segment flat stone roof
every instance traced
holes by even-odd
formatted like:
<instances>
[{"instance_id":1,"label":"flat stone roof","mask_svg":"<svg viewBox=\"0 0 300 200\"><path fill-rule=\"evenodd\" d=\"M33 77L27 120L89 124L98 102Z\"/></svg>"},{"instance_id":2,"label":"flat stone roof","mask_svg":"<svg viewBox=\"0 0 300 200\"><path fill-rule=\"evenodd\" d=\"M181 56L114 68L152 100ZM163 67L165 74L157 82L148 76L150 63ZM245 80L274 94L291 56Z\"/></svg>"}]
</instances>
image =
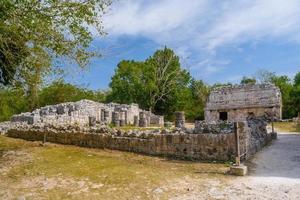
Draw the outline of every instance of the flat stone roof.
<instances>
[{"instance_id":1,"label":"flat stone roof","mask_svg":"<svg viewBox=\"0 0 300 200\"><path fill-rule=\"evenodd\" d=\"M205 110L226 110L232 109L255 108L279 107L282 105L281 100L281 93L279 88L272 84L247 84L243 85L237 85L221 87L215 88L210 94L208 98Z\"/></svg>"}]
</instances>

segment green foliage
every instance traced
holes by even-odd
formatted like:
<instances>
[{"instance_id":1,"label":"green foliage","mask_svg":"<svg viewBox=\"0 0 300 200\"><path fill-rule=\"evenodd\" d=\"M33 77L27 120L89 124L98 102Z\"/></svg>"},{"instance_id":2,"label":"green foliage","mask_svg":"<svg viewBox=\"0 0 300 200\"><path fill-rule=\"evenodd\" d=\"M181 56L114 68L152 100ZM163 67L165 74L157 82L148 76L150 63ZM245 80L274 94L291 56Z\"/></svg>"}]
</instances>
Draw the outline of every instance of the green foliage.
<instances>
[{"instance_id":1,"label":"green foliage","mask_svg":"<svg viewBox=\"0 0 300 200\"><path fill-rule=\"evenodd\" d=\"M271 83L275 84L280 90L282 95L282 106L283 104L282 112L283 118L292 118L296 114L291 97L291 93L293 89L293 86L290 80L287 76L278 76L274 75L274 76L270 78Z\"/></svg>"},{"instance_id":2,"label":"green foliage","mask_svg":"<svg viewBox=\"0 0 300 200\"><path fill-rule=\"evenodd\" d=\"M272 83L276 85L280 90L282 95L282 107L283 105L282 112L283 118L291 118L296 117L298 112L300 112L299 102L300 102L300 91L297 86L297 83L300 83L300 72L296 74L295 78L294 79L294 83L291 81L289 77L285 76L286 75L280 76L276 75L276 73L267 71L266 70L262 70L257 73L257 77L260 82L263 83Z\"/></svg>"},{"instance_id":3,"label":"green foliage","mask_svg":"<svg viewBox=\"0 0 300 200\"><path fill-rule=\"evenodd\" d=\"M65 102L76 101L84 99L94 100L95 101L102 102L106 101L107 92L90 90L67 83L63 82L62 79L54 82L50 85L41 89L41 90L37 91L39 101L37 102L38 106L52 105ZM13 88L7 87L0 89L0 121L4 121L9 120L12 115L17 114L23 112L32 111L30 104L31 99L25 94L23 88Z\"/></svg>"},{"instance_id":4,"label":"green foliage","mask_svg":"<svg viewBox=\"0 0 300 200\"><path fill-rule=\"evenodd\" d=\"M188 119L194 119L203 120L204 118L204 110L207 99L210 92L210 87L207 85L201 80L197 80L193 79L189 88L191 92L191 96L189 104L188 102L189 107L188 107L186 115Z\"/></svg>"},{"instance_id":5,"label":"green foliage","mask_svg":"<svg viewBox=\"0 0 300 200\"><path fill-rule=\"evenodd\" d=\"M100 0L78 1L72 0L68 1L50 0L38 1L40 0L24 0L20 1L12 0L2 0L0 3L0 50L1 66L2 76L1 83L7 84L16 77L12 76L16 71L16 67L22 68L26 67L26 62L32 59L39 60L40 67L46 68L50 67L49 63L53 58L61 56L69 58L81 66L86 66L90 57L96 54L88 50L89 45L92 39L90 31L88 27L93 27L97 30L99 34L104 34L101 19L106 7L110 4L110 0ZM30 59L19 59L25 57ZM6 72L10 72L9 77Z\"/></svg>"},{"instance_id":6,"label":"green foliage","mask_svg":"<svg viewBox=\"0 0 300 200\"><path fill-rule=\"evenodd\" d=\"M251 78L244 76L241 81L240 83L243 84L255 84L256 83L256 79L255 78Z\"/></svg>"},{"instance_id":7,"label":"green foliage","mask_svg":"<svg viewBox=\"0 0 300 200\"><path fill-rule=\"evenodd\" d=\"M300 72L299 72L295 75L293 88L290 95L291 96L291 100L293 108L295 113L294 116L300 116Z\"/></svg>"},{"instance_id":8,"label":"green foliage","mask_svg":"<svg viewBox=\"0 0 300 200\"><path fill-rule=\"evenodd\" d=\"M105 100L106 94L103 92L99 91L95 91L89 90L85 88L78 87L69 83L66 83L61 80L53 82L51 85L42 89L39 95L39 102L40 106L51 105L52 105L65 102L71 102L78 101L84 99L95 100L93 101L104 102Z\"/></svg>"},{"instance_id":9,"label":"green foliage","mask_svg":"<svg viewBox=\"0 0 300 200\"><path fill-rule=\"evenodd\" d=\"M299 86L300 84L300 72L298 72L295 76L294 80L294 84L295 86Z\"/></svg>"},{"instance_id":10,"label":"green foliage","mask_svg":"<svg viewBox=\"0 0 300 200\"><path fill-rule=\"evenodd\" d=\"M27 99L22 89L5 88L1 88L0 91L0 121L4 121L9 120L11 116L17 113L20 113L24 111L28 110Z\"/></svg>"},{"instance_id":11,"label":"green foliage","mask_svg":"<svg viewBox=\"0 0 300 200\"><path fill-rule=\"evenodd\" d=\"M179 58L172 50L165 47L164 49L156 51L153 56L150 57L143 62L127 61L121 61L118 65L114 75L110 84L112 91L109 100L121 103L138 103L142 108L150 110L156 113L168 116L172 116L174 111L179 110L188 110L190 106L190 99L193 99L191 91L189 87L192 79L189 73L180 66ZM194 114L190 116L196 116Z\"/></svg>"}]
</instances>

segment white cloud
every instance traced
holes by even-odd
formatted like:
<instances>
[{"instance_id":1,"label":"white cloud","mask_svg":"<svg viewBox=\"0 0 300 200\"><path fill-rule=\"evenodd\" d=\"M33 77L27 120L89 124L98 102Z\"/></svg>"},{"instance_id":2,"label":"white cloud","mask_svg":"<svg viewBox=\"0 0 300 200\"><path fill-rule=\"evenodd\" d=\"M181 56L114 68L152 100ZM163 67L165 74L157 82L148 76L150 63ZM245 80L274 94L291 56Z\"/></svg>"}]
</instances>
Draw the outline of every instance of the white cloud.
<instances>
[{"instance_id":1,"label":"white cloud","mask_svg":"<svg viewBox=\"0 0 300 200\"><path fill-rule=\"evenodd\" d=\"M125 35L145 37L161 45L166 45L173 48L184 57L193 56L193 64L210 74L222 70L226 65L214 61L219 48L230 45L239 48L238 46L246 42L251 42L255 43L261 40L266 40L280 39L280 41L287 42L293 41L300 42L300 0L225 0L221 1L217 0L190 0L186 1L178 0L120 0L115 2L109 14L105 16L104 23L110 38ZM206 64L198 64L205 60L211 60Z\"/></svg>"}]
</instances>

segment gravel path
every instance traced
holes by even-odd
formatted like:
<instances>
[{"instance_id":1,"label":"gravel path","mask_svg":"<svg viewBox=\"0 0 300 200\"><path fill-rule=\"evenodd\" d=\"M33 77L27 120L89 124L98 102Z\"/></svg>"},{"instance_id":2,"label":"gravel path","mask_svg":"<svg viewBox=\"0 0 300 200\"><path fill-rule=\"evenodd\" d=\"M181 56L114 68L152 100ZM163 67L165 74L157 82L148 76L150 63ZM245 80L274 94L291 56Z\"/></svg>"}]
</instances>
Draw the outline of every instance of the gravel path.
<instances>
[{"instance_id":1,"label":"gravel path","mask_svg":"<svg viewBox=\"0 0 300 200\"><path fill-rule=\"evenodd\" d=\"M241 200L245 199L250 200L254 199L259 200L265 199L274 200L300 200L300 133L283 133L278 134L278 139L258 153L246 164L250 170L249 175L244 177L227 177L225 181L216 180L214 185L208 181L207 184L208 188L204 189L199 187L189 194L180 195L173 199L220 199Z\"/></svg>"}]
</instances>

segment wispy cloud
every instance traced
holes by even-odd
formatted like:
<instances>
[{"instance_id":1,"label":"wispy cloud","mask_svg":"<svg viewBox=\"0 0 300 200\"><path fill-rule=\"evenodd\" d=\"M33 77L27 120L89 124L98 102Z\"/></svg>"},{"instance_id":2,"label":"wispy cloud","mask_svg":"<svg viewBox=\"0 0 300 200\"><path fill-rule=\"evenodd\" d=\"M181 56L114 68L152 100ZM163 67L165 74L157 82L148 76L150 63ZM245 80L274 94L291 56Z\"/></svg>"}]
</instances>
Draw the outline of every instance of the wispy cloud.
<instances>
[{"instance_id":1,"label":"wispy cloud","mask_svg":"<svg viewBox=\"0 0 300 200\"><path fill-rule=\"evenodd\" d=\"M104 24L110 37L117 37L125 35L132 36L139 36L147 38L161 45L167 45L175 49L181 56L185 58L193 56L191 60L193 67L197 67L208 74L215 73L225 68L231 62L223 63L215 59L219 49L230 45L239 47L242 43L249 42L256 43L261 40L271 40L279 39L284 42L300 42L300 0L225 0L221 1L217 0L191 0L187 1L177 0L120 0L115 2L109 13L105 17Z\"/></svg>"}]
</instances>

